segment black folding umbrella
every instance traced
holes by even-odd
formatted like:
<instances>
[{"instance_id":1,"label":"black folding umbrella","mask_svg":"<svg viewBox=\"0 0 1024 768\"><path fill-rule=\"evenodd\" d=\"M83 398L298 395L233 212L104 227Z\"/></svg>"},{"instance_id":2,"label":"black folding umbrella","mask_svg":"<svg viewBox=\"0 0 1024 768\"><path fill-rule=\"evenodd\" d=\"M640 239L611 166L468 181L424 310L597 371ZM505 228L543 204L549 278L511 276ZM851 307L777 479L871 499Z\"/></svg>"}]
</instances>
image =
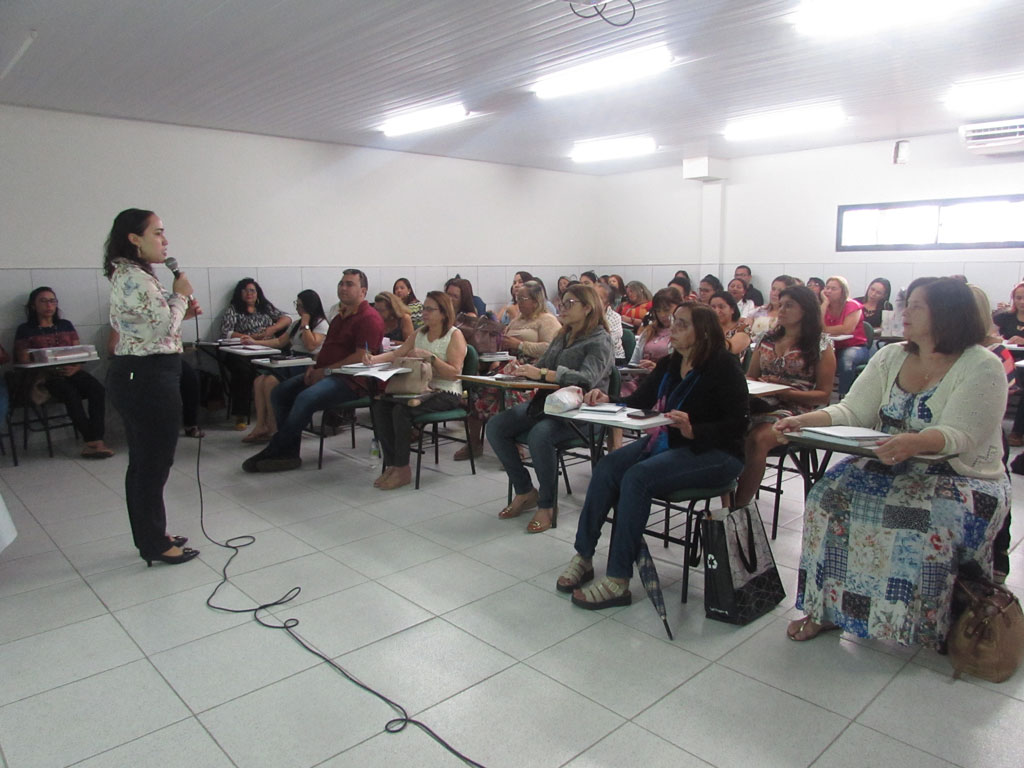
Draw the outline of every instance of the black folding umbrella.
<instances>
[{"instance_id":1,"label":"black folding umbrella","mask_svg":"<svg viewBox=\"0 0 1024 768\"><path fill-rule=\"evenodd\" d=\"M636 560L639 576L650 599L661 618L670 640L674 640L672 632L667 621L667 614L662 589L654 560L644 540L642 542Z\"/></svg>"}]
</instances>

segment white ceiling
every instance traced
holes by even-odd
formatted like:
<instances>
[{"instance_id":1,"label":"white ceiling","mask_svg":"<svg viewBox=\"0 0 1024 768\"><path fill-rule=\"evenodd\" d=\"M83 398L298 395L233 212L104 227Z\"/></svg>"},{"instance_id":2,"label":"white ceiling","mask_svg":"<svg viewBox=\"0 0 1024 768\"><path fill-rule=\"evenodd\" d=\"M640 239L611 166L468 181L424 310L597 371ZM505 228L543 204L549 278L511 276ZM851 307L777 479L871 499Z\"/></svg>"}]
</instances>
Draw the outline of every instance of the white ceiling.
<instances>
[{"instance_id":1,"label":"white ceiling","mask_svg":"<svg viewBox=\"0 0 1024 768\"><path fill-rule=\"evenodd\" d=\"M1024 69L1024 4L1017 0L990 0L978 11L953 23L843 40L819 41L801 36L786 19L798 0L636 0L636 20L624 29L574 16L564 0L33 0L0 0L0 68L7 65L32 28L39 36L0 85L0 103L406 151L548 169L601 174L673 165L690 156L732 157L952 131L963 121L939 101L953 81ZM651 42L665 42L683 63L654 79L619 90L541 102L525 88L541 74ZM851 119L847 127L826 137L747 144L726 143L720 135L727 119L763 110L822 101L840 101ZM385 117L413 106L457 99L485 116L427 134L388 139L376 129ZM653 158L576 166L566 157L574 139L650 131L662 148ZM624 4L609 0L608 13Z\"/></svg>"}]
</instances>

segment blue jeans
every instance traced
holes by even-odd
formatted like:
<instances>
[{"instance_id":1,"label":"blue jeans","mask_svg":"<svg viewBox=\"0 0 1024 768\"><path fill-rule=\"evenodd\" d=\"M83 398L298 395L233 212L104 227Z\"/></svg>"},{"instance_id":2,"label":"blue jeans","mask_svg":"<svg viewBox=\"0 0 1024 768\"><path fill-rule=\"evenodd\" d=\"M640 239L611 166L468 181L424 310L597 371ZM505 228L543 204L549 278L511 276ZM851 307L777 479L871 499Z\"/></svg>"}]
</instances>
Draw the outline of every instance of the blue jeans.
<instances>
[{"instance_id":1,"label":"blue jeans","mask_svg":"<svg viewBox=\"0 0 1024 768\"><path fill-rule=\"evenodd\" d=\"M634 563L650 513L652 498L686 488L715 487L727 484L738 476L744 464L737 457L717 449L695 454L689 446L672 448L642 460L641 454L650 438L644 438L628 444L604 457L595 468L579 520L574 549L583 557L589 559L594 556L602 527L610 510L616 507L616 525L610 548L607 575L614 578L628 579L632 577Z\"/></svg>"},{"instance_id":2,"label":"blue jeans","mask_svg":"<svg viewBox=\"0 0 1024 768\"><path fill-rule=\"evenodd\" d=\"M359 392L350 387L345 376L326 376L320 381L307 388L304 377L296 376L280 383L271 393L271 402L278 425L278 431L271 440L266 450L266 456L279 457L299 456L302 433L316 411L362 397Z\"/></svg>"},{"instance_id":3,"label":"blue jeans","mask_svg":"<svg viewBox=\"0 0 1024 768\"><path fill-rule=\"evenodd\" d=\"M845 395L849 390L856 376L855 368L859 365L866 363L871 355L867 346L855 346L836 351L838 375L838 393Z\"/></svg>"},{"instance_id":4,"label":"blue jeans","mask_svg":"<svg viewBox=\"0 0 1024 768\"><path fill-rule=\"evenodd\" d=\"M568 423L558 418L548 417L537 419L525 413L529 403L520 403L512 408L500 412L488 421L486 431L487 439L510 479L517 494L527 493L533 487L530 476L519 454L516 439L521 436L525 436L538 482L538 507L548 509L553 508L557 488L558 470L556 444L578 436Z\"/></svg>"}]
</instances>

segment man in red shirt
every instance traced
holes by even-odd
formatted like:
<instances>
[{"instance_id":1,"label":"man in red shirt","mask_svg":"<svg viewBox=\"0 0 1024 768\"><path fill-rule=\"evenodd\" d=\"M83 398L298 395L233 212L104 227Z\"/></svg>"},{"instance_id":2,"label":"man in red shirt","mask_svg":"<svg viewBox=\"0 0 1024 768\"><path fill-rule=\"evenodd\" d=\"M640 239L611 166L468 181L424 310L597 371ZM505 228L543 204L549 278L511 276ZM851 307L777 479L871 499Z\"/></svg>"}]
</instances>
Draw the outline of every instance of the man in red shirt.
<instances>
[{"instance_id":1,"label":"man in red shirt","mask_svg":"<svg viewBox=\"0 0 1024 768\"><path fill-rule=\"evenodd\" d=\"M272 472L296 469L301 466L300 449L302 432L316 411L365 396L362 383L342 375L325 376L325 369L361 362L365 353L379 351L384 333L384 323L379 313L365 301L368 285L366 274L357 269L346 269L338 288L340 311L332 321L315 366L307 369L304 376L285 380L274 389L271 398L279 428L267 447L244 462L241 468L248 472Z\"/></svg>"}]
</instances>

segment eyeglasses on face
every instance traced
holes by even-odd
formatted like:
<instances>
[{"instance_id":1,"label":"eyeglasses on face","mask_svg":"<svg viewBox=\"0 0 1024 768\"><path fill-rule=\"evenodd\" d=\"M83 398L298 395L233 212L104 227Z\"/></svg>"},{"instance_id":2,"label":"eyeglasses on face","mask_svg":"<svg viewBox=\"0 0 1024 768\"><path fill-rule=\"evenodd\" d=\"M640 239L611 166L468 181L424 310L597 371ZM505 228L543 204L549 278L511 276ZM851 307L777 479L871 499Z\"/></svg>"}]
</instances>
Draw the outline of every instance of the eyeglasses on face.
<instances>
[{"instance_id":1,"label":"eyeglasses on face","mask_svg":"<svg viewBox=\"0 0 1024 768\"><path fill-rule=\"evenodd\" d=\"M429 312L435 312L439 311L439 307L435 306L424 304L422 310L424 313Z\"/></svg>"},{"instance_id":2,"label":"eyeglasses on face","mask_svg":"<svg viewBox=\"0 0 1024 768\"><path fill-rule=\"evenodd\" d=\"M39 303L49 305L58 305L58 299L54 297L55 298L51 298L41 297L36 299L36 302Z\"/></svg>"},{"instance_id":3,"label":"eyeglasses on face","mask_svg":"<svg viewBox=\"0 0 1024 768\"><path fill-rule=\"evenodd\" d=\"M563 299L560 305L560 310L568 312L575 305L580 303L580 301L575 299Z\"/></svg>"}]
</instances>

